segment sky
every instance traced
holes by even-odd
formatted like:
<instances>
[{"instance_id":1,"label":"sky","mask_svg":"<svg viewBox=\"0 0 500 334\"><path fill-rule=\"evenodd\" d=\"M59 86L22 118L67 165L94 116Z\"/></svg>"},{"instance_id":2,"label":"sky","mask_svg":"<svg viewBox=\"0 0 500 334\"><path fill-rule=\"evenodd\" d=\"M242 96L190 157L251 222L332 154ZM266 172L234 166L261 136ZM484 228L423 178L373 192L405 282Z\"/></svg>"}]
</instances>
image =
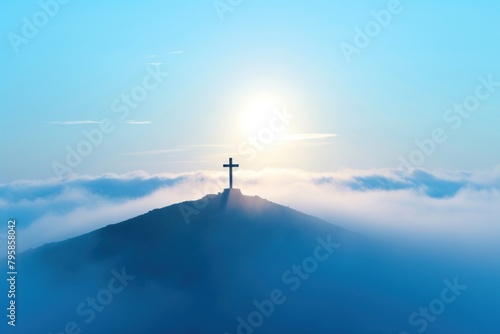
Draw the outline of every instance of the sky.
<instances>
[{"instance_id":1,"label":"sky","mask_svg":"<svg viewBox=\"0 0 500 334\"><path fill-rule=\"evenodd\" d=\"M495 1L336 1L192 0L100 1L26 0L2 2L0 9L1 48L0 59L0 140L0 206L3 220L18 216L26 233L25 248L83 233L177 201L192 199L224 189L227 176L221 165L231 156L240 166L234 179L237 187L331 221L350 223L347 227L380 235L380 231L437 231L446 234L450 225L466 226L487 237L497 214L500 159L500 90L499 3ZM397 225L393 216L406 217Z\"/></svg>"},{"instance_id":2,"label":"sky","mask_svg":"<svg viewBox=\"0 0 500 334\"><path fill-rule=\"evenodd\" d=\"M466 2L394 1L231 1L198 1L86 2L41 1L3 2L0 29L3 33L1 59L1 154L3 161L0 182L107 173L123 173L138 170L154 173L218 170L230 155L247 169L290 168L324 172L347 168L396 168L402 165L428 169L457 170L491 170L500 163L498 147L500 135L497 129L500 101L500 49L495 41L500 27L496 15L500 5L493 1ZM460 114L453 107L466 102L469 109ZM490 84L478 89L482 99L474 98L477 90L485 81Z\"/></svg>"}]
</instances>

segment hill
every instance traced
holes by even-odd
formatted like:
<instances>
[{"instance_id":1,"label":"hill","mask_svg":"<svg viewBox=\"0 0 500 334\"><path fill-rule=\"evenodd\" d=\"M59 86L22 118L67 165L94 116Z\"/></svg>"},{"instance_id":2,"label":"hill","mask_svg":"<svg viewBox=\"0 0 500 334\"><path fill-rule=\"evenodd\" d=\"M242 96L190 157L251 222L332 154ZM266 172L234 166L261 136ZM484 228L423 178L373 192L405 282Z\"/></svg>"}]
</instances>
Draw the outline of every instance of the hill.
<instances>
[{"instance_id":1,"label":"hill","mask_svg":"<svg viewBox=\"0 0 500 334\"><path fill-rule=\"evenodd\" d=\"M316 218L254 196L245 196L236 188L195 201L176 204L61 242L49 244L22 254L19 261L18 318L14 333L260 333L394 333L431 328L433 333L470 333L460 315L471 314L466 302L467 296L456 277L458 268L414 253L395 249ZM459 286L446 297L460 299L465 303L442 304L455 311L431 318L417 312L412 324L409 319L418 308L438 297L449 284Z\"/></svg>"}]
</instances>

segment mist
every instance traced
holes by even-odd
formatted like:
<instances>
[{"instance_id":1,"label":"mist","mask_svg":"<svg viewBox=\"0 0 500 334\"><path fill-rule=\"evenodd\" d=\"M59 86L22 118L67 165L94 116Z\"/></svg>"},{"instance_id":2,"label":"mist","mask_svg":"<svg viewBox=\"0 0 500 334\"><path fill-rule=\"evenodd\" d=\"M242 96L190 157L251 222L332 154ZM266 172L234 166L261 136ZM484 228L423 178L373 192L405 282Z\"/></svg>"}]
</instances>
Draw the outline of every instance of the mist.
<instances>
[{"instance_id":1,"label":"mist","mask_svg":"<svg viewBox=\"0 0 500 334\"><path fill-rule=\"evenodd\" d=\"M394 170L345 170L332 173L312 173L299 170L266 169L261 171L237 171L235 184L245 195L255 195L323 219L331 223L364 235L390 242L420 245L423 241L430 246L445 249L449 246L462 245L476 252L491 252L492 247L497 248L496 241L500 234L500 205L500 173L499 169L486 172L433 172L421 170L408 171ZM66 179L23 181L0 185L0 208L11 216L1 216L2 220L17 218L19 228L19 248L23 250L80 235L110 224L114 224L154 209L189 200L196 200L207 194L215 194L227 187L225 172L203 171L179 174L150 174L140 171L121 175L108 174L95 177L83 176Z\"/></svg>"}]
</instances>

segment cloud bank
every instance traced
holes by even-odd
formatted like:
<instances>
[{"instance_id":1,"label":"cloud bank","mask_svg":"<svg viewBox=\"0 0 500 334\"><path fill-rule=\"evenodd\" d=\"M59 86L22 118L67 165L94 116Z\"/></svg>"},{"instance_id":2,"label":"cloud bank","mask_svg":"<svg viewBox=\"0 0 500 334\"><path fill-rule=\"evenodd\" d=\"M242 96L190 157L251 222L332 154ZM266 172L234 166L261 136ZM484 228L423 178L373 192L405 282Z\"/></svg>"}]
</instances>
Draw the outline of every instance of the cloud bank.
<instances>
[{"instance_id":1,"label":"cloud bank","mask_svg":"<svg viewBox=\"0 0 500 334\"><path fill-rule=\"evenodd\" d=\"M260 171L236 171L235 186L241 188L245 195L257 195L272 201L321 218L339 226L377 238L397 240L412 240L416 242L449 243L461 243L487 249L496 243L500 234L500 168L487 172L431 172L423 170L404 171L400 170L346 170L329 173L314 173L297 170L268 169ZM19 246L21 250L79 235L107 225L120 222L151 210L187 200L197 200L206 194L220 192L226 187L227 177L225 172L202 171L182 174L160 174L152 175L140 171L121 175L81 176L64 179L36 180L23 180L0 185L0 207L3 221L15 217L18 221ZM2 242L5 242L5 231L1 231Z\"/></svg>"},{"instance_id":2,"label":"cloud bank","mask_svg":"<svg viewBox=\"0 0 500 334\"><path fill-rule=\"evenodd\" d=\"M76 121L53 121L47 122L47 124L54 125L77 125L96 124L102 124L102 122L101 121L85 120L78 120Z\"/></svg>"}]
</instances>

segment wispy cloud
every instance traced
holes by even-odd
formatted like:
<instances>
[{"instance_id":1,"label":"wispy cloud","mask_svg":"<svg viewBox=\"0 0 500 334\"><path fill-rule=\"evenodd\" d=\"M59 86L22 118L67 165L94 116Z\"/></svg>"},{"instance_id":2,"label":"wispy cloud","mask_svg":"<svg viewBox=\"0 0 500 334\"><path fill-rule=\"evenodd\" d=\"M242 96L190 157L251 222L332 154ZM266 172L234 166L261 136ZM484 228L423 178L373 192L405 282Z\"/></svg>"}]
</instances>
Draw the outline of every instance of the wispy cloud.
<instances>
[{"instance_id":1,"label":"wispy cloud","mask_svg":"<svg viewBox=\"0 0 500 334\"><path fill-rule=\"evenodd\" d=\"M181 54L185 52L183 51L170 51L172 52L168 52L168 54Z\"/></svg>"},{"instance_id":2,"label":"wispy cloud","mask_svg":"<svg viewBox=\"0 0 500 334\"><path fill-rule=\"evenodd\" d=\"M79 120L77 121L53 121L47 122L47 124L54 125L73 125L92 124L102 124L102 122L101 121L83 120Z\"/></svg>"},{"instance_id":3,"label":"wispy cloud","mask_svg":"<svg viewBox=\"0 0 500 334\"><path fill-rule=\"evenodd\" d=\"M186 151L186 149L180 148L174 148L172 149L165 149L155 150L139 151L126 153L126 155L148 155L167 154L179 152Z\"/></svg>"},{"instance_id":4,"label":"wispy cloud","mask_svg":"<svg viewBox=\"0 0 500 334\"><path fill-rule=\"evenodd\" d=\"M159 66L163 64L162 62L147 62L146 65L155 66Z\"/></svg>"},{"instance_id":5,"label":"wispy cloud","mask_svg":"<svg viewBox=\"0 0 500 334\"><path fill-rule=\"evenodd\" d=\"M126 124L135 125L147 125L152 123L152 121L142 121L130 120L125 122Z\"/></svg>"},{"instance_id":6,"label":"wispy cloud","mask_svg":"<svg viewBox=\"0 0 500 334\"><path fill-rule=\"evenodd\" d=\"M184 145L181 147L190 148L229 148L233 147L233 145L225 144L196 144L194 145Z\"/></svg>"},{"instance_id":7,"label":"wispy cloud","mask_svg":"<svg viewBox=\"0 0 500 334\"><path fill-rule=\"evenodd\" d=\"M337 135L335 134L319 133L301 133L297 134L286 134L281 137L281 140L286 141L297 141L314 140L327 139L337 137Z\"/></svg>"}]
</instances>

